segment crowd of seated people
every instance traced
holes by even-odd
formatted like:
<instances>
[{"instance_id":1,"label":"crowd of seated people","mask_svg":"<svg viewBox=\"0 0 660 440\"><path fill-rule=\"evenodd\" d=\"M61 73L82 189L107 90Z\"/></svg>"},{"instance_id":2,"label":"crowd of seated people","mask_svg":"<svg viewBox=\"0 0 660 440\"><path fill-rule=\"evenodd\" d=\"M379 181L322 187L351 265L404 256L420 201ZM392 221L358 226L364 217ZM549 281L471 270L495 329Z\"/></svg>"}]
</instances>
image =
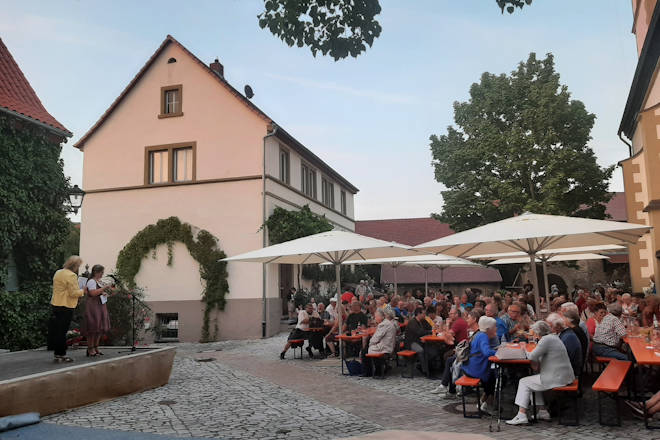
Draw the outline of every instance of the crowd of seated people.
<instances>
[{"instance_id":1,"label":"crowd of seated people","mask_svg":"<svg viewBox=\"0 0 660 440\"><path fill-rule=\"evenodd\" d=\"M404 349L415 351L418 370L429 376L431 367L441 379L440 385L429 391L444 398L454 398L458 395L454 382L461 375L481 379L485 392L480 409L490 412L495 381L488 360L502 343L538 340L538 346L529 354L539 373L519 380L515 403L520 407L518 413L508 424L526 424L531 394L535 393L540 419L549 419L549 414L543 407L542 391L569 384L585 371L585 365L597 356L625 360L633 359L623 340L634 326L650 327L660 320L660 302L656 295L628 294L618 289L599 286L591 290L576 287L572 293L561 293L553 287L549 304L541 300L541 309L536 312L534 295L526 290L521 293L508 291L478 294L469 289L457 295L447 291L430 290L427 296L418 291L406 290L401 294L353 293L347 290L341 295L340 304L333 298L326 303L307 304L297 312L297 322L288 340L309 340L306 350L311 358L315 348L321 356L338 354L339 316L342 323L342 333L352 333L370 326L376 328L371 333L361 332L363 342L352 355L361 357L366 375L371 371L371 359L367 354L382 353L395 356L401 341ZM645 402L629 402L633 414L644 408L654 411L660 410L660 397L656 395ZM423 344L422 337L441 330L445 344ZM468 343L470 355L467 360L458 360L454 349L460 343ZM322 333L309 332L311 322L326 328ZM288 342L279 356L283 359L292 344Z\"/></svg>"}]
</instances>

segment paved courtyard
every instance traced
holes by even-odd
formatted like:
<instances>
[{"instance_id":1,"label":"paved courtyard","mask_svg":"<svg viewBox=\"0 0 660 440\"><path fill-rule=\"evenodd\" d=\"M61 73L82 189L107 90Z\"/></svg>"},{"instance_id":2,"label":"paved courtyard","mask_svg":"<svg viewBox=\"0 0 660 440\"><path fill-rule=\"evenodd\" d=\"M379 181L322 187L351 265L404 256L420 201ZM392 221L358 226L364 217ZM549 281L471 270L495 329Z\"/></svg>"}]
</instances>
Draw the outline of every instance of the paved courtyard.
<instances>
[{"instance_id":1,"label":"paved courtyard","mask_svg":"<svg viewBox=\"0 0 660 440\"><path fill-rule=\"evenodd\" d=\"M622 427L609 428L598 425L594 395L582 400L584 413L580 427L559 426L557 422L541 422L535 426L513 427L502 424L502 431L489 433L489 419L465 419L459 414L460 400L452 401L443 400L427 392L439 383L417 376L413 379L403 379L395 372L383 380L339 375L339 363L336 359L316 360L293 360L291 350L284 361L278 360L278 354L285 342L286 334L274 338L252 341L234 341L206 344L179 344L170 383L164 387L88 406L47 417L45 422L66 425L166 434L172 436L229 439L325 439L355 436L389 429L478 433L497 439L614 439L624 437L631 440L651 440L657 432L645 430L641 421L626 416Z\"/></svg>"}]
</instances>

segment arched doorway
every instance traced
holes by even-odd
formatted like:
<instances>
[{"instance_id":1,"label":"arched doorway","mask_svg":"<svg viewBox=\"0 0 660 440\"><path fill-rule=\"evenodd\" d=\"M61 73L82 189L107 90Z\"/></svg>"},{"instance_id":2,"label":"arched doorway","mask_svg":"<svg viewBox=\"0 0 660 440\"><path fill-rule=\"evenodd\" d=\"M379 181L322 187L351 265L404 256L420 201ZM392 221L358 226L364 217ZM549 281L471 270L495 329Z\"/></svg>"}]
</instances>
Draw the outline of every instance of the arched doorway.
<instances>
[{"instance_id":1,"label":"arched doorway","mask_svg":"<svg viewBox=\"0 0 660 440\"><path fill-rule=\"evenodd\" d=\"M563 279L563 278L558 275L554 274L548 274L548 281L550 285L550 286L555 285L556 285L559 290L560 293L567 293L567 285Z\"/></svg>"}]
</instances>

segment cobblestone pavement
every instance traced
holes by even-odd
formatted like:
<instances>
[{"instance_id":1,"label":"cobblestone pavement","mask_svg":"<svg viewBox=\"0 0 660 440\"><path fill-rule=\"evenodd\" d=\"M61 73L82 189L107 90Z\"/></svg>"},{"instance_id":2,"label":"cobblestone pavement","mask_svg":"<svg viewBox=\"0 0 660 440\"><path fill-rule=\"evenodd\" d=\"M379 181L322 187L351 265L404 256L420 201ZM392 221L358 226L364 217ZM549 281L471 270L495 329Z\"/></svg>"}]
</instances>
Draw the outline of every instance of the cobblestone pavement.
<instances>
[{"instance_id":1,"label":"cobblestone pavement","mask_svg":"<svg viewBox=\"0 0 660 440\"><path fill-rule=\"evenodd\" d=\"M285 361L279 361L278 355L286 340L286 334L267 339L252 341L230 341L206 344L177 344L177 353L170 383L161 388L85 407L48 417L46 421L70 425L100 427L175 435L223 438L259 438L316 439L344 437L388 429L402 429L482 433L498 439L571 439L592 440L624 438L632 440L651 440L656 432L645 430L641 421L625 416L623 427L609 428L597 424L595 395L583 399L583 413L580 427L569 427L547 422L527 427L512 427L502 424L501 432L488 432L489 419L464 419L460 412L460 401L447 401L427 392L440 382L417 376L413 379L401 378L397 372L390 374L385 380L340 376L338 361L308 359L294 360L290 350ZM503 398L512 402L513 396L508 394Z\"/></svg>"}]
</instances>

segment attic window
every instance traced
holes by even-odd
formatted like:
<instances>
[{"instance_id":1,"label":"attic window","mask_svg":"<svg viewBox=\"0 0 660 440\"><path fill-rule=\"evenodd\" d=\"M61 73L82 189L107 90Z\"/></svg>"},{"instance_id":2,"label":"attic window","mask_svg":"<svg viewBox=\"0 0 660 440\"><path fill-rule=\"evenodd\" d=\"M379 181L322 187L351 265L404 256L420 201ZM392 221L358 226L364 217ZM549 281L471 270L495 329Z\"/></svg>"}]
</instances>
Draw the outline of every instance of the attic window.
<instances>
[{"instance_id":1,"label":"attic window","mask_svg":"<svg viewBox=\"0 0 660 440\"><path fill-rule=\"evenodd\" d=\"M159 118L165 118L170 117L183 116L182 107L182 84L169 86L161 87L160 110Z\"/></svg>"},{"instance_id":2,"label":"attic window","mask_svg":"<svg viewBox=\"0 0 660 440\"><path fill-rule=\"evenodd\" d=\"M172 57L170 58L169 58L167 62L168 64L175 63L177 62L176 58Z\"/></svg>"}]
</instances>

